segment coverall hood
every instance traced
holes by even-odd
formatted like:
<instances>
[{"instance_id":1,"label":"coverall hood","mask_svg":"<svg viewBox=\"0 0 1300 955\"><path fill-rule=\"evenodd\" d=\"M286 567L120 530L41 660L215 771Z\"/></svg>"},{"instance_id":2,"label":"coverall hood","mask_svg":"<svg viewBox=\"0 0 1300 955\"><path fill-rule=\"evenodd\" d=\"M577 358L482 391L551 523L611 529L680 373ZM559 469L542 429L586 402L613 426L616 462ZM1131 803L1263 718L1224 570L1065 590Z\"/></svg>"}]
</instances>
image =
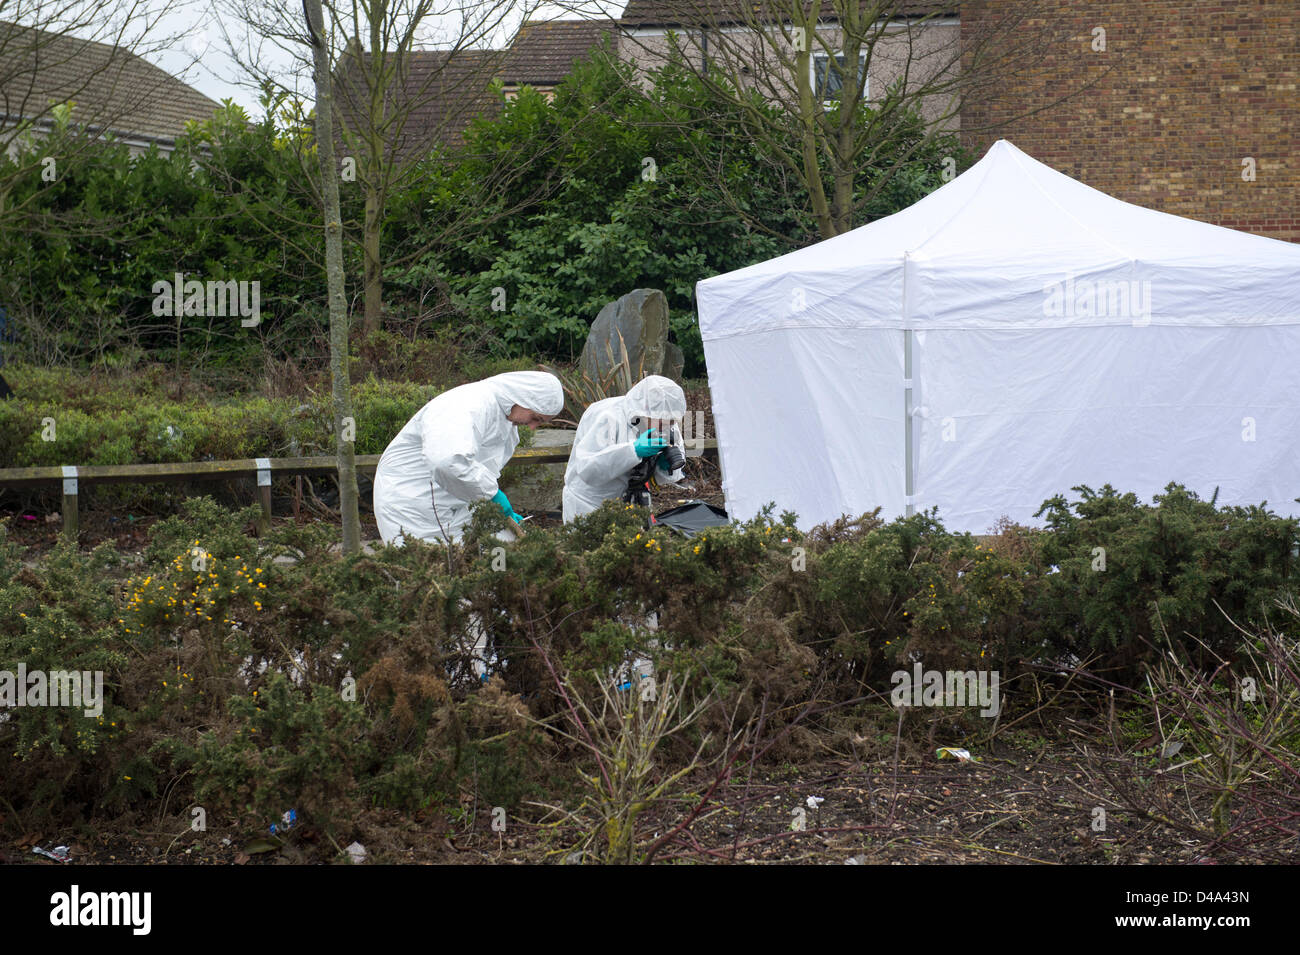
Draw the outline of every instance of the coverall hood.
<instances>
[{"instance_id":1,"label":"coverall hood","mask_svg":"<svg viewBox=\"0 0 1300 955\"><path fill-rule=\"evenodd\" d=\"M536 371L506 372L486 379L482 383L492 388L497 397L503 414L509 414L513 405L518 405L542 415L556 415L563 409L564 401L563 387L557 377L548 373Z\"/></svg>"},{"instance_id":2,"label":"coverall hood","mask_svg":"<svg viewBox=\"0 0 1300 955\"><path fill-rule=\"evenodd\" d=\"M686 414L686 402L684 392L680 386L667 377L655 375L650 375L638 382L631 388L623 399L625 412L629 420L635 417L652 419L681 420Z\"/></svg>"}]
</instances>

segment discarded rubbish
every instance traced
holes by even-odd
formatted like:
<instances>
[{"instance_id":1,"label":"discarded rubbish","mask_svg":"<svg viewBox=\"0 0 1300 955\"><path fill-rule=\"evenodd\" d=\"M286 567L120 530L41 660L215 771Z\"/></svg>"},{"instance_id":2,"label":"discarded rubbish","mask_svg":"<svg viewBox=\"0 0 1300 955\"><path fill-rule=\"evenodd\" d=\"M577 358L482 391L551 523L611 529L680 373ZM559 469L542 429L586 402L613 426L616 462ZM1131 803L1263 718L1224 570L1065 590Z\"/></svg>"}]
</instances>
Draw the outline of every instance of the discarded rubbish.
<instances>
[{"instance_id":1,"label":"discarded rubbish","mask_svg":"<svg viewBox=\"0 0 1300 955\"><path fill-rule=\"evenodd\" d=\"M46 850L38 846L33 848L33 853L47 857L55 861L65 863L71 861L72 857L68 846L58 846L51 850Z\"/></svg>"},{"instance_id":2,"label":"discarded rubbish","mask_svg":"<svg viewBox=\"0 0 1300 955\"><path fill-rule=\"evenodd\" d=\"M362 864L366 858L367 852L364 846L355 841L346 847L346 851L350 859L352 864L357 865Z\"/></svg>"},{"instance_id":3,"label":"discarded rubbish","mask_svg":"<svg viewBox=\"0 0 1300 955\"><path fill-rule=\"evenodd\" d=\"M1161 753L1161 758L1166 759L1170 759L1182 749L1184 744L1180 739L1166 743L1163 747Z\"/></svg>"},{"instance_id":4,"label":"discarded rubbish","mask_svg":"<svg viewBox=\"0 0 1300 955\"><path fill-rule=\"evenodd\" d=\"M866 854L859 854L861 855L854 856L846 860L844 864L847 865L866 865Z\"/></svg>"},{"instance_id":5,"label":"discarded rubbish","mask_svg":"<svg viewBox=\"0 0 1300 955\"><path fill-rule=\"evenodd\" d=\"M945 747L939 747L936 752L939 759L949 756L956 758L959 762L976 761L969 751L963 748Z\"/></svg>"},{"instance_id":6,"label":"discarded rubbish","mask_svg":"<svg viewBox=\"0 0 1300 955\"><path fill-rule=\"evenodd\" d=\"M816 810L824 800L824 797L814 796L809 796L806 800L806 804L809 809Z\"/></svg>"},{"instance_id":7,"label":"discarded rubbish","mask_svg":"<svg viewBox=\"0 0 1300 955\"><path fill-rule=\"evenodd\" d=\"M296 810L291 809L283 814L281 818L281 823L273 824L269 827L269 831L273 835L289 829L293 827L297 820Z\"/></svg>"},{"instance_id":8,"label":"discarded rubbish","mask_svg":"<svg viewBox=\"0 0 1300 955\"><path fill-rule=\"evenodd\" d=\"M649 680L653 681L653 666L650 660L639 656L632 664L630 668L625 664L619 668L619 673L615 675L614 681L616 690L621 691L626 691L630 689L640 681Z\"/></svg>"},{"instance_id":9,"label":"discarded rubbish","mask_svg":"<svg viewBox=\"0 0 1300 955\"><path fill-rule=\"evenodd\" d=\"M625 691L630 689L634 685L630 678L616 685L616 689L619 691ZM650 679L652 675L643 673L638 675L641 680Z\"/></svg>"}]
</instances>

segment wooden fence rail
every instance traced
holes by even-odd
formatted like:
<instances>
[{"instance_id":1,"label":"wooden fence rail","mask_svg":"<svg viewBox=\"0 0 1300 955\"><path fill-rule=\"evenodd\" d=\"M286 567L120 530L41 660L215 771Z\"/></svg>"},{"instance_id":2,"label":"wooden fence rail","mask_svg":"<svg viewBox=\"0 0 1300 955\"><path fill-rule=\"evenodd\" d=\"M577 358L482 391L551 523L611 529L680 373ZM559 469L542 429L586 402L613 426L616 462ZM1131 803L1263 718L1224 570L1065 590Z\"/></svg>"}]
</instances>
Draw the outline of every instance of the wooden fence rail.
<instances>
[{"instance_id":1,"label":"wooden fence rail","mask_svg":"<svg viewBox=\"0 0 1300 955\"><path fill-rule=\"evenodd\" d=\"M256 477L262 512L261 526L268 529L271 516L271 478L301 475L337 475L337 459L332 456L241 459L217 461L132 464L128 465L56 466L0 469L0 488L39 486L63 481L63 533L74 540L79 532L78 493L80 483L133 483L144 484ZM562 446L518 449L507 464L506 471L518 465L566 463L572 446ZM374 473L381 455L355 455L357 472ZM704 441L703 454L717 456L717 444L715 438Z\"/></svg>"}]
</instances>

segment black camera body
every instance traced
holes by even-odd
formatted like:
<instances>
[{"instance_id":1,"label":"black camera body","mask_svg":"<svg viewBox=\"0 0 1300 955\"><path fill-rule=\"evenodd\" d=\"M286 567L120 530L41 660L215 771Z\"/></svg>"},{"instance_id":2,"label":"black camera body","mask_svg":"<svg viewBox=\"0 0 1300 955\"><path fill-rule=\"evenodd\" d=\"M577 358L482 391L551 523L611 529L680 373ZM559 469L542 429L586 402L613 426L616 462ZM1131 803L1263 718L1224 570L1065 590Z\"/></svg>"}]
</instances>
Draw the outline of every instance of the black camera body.
<instances>
[{"instance_id":1,"label":"black camera body","mask_svg":"<svg viewBox=\"0 0 1300 955\"><path fill-rule=\"evenodd\" d=\"M622 499L626 503L649 507L651 503L651 489L659 487L655 479L656 470L661 462L666 466L666 471L670 474L684 466L685 455L671 430L667 432L659 428L653 435L666 442L666 446L657 454L641 459L629 475L628 484Z\"/></svg>"}]
</instances>

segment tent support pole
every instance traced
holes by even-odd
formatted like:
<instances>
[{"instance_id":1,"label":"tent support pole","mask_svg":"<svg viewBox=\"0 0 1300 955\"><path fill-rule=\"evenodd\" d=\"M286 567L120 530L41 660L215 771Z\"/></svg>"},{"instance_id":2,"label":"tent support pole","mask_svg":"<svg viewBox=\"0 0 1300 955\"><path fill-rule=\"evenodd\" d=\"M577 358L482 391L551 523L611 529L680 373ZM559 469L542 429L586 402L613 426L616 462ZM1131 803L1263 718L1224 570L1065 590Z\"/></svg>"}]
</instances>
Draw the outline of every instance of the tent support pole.
<instances>
[{"instance_id":1,"label":"tent support pole","mask_svg":"<svg viewBox=\"0 0 1300 955\"><path fill-rule=\"evenodd\" d=\"M914 514L914 465L913 444L914 440L913 421L913 364L912 360L913 340L913 330L904 329L904 383L905 401L904 405L905 457L905 515L909 517Z\"/></svg>"}]
</instances>

